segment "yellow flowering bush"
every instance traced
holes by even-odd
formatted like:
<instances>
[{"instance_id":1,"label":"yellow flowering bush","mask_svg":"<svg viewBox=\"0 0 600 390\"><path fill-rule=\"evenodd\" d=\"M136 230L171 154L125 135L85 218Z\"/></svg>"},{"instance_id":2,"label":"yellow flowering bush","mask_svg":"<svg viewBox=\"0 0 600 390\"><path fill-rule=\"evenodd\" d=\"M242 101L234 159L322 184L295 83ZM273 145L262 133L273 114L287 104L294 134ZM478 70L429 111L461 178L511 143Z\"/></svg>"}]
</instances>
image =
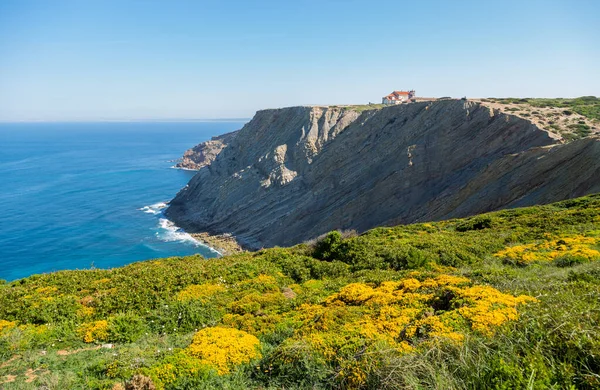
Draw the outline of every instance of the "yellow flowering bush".
<instances>
[{"instance_id":1,"label":"yellow flowering bush","mask_svg":"<svg viewBox=\"0 0 600 390\"><path fill-rule=\"evenodd\" d=\"M35 345L44 344L48 342L54 328L54 325L45 324L41 325L25 324L21 324L19 325L17 321L8 321L0 320L0 341L6 342L5 346L11 351L18 351L30 348Z\"/></svg>"},{"instance_id":2,"label":"yellow flowering bush","mask_svg":"<svg viewBox=\"0 0 600 390\"><path fill-rule=\"evenodd\" d=\"M92 281L92 286L97 287L107 284L111 282L111 279L109 278L103 278L96 280L93 283Z\"/></svg>"},{"instance_id":3,"label":"yellow flowering bush","mask_svg":"<svg viewBox=\"0 0 600 390\"><path fill-rule=\"evenodd\" d=\"M488 335L492 335L495 328L508 321L518 319L517 306L529 302L538 302L535 298L523 295L516 297L509 294L505 294L489 286L472 286L464 288L455 288L451 290L457 293L457 298L464 301L465 305L459 308L458 312L471 323L472 329Z\"/></svg>"},{"instance_id":4,"label":"yellow flowering bush","mask_svg":"<svg viewBox=\"0 0 600 390\"><path fill-rule=\"evenodd\" d=\"M17 322L15 321L0 320L0 332L1 334L4 330L8 330L14 328L17 324Z\"/></svg>"},{"instance_id":5,"label":"yellow flowering bush","mask_svg":"<svg viewBox=\"0 0 600 390\"><path fill-rule=\"evenodd\" d=\"M244 296L231 304L231 308L232 312L237 314L254 313L267 310L274 309L283 305L287 302L287 298L280 292L261 293L252 293Z\"/></svg>"},{"instance_id":6,"label":"yellow flowering bush","mask_svg":"<svg viewBox=\"0 0 600 390\"><path fill-rule=\"evenodd\" d=\"M455 285L457 286L466 284L471 283L469 279L464 277L456 276L448 274L442 274L434 278L428 278L423 282L422 286L428 288L437 288L443 286Z\"/></svg>"},{"instance_id":7,"label":"yellow flowering bush","mask_svg":"<svg viewBox=\"0 0 600 390\"><path fill-rule=\"evenodd\" d=\"M197 358L189 355L185 351L179 350L172 355L168 356L163 362L147 371L147 373L152 379L157 389L163 389L167 386L176 382L178 378L185 377L195 377L202 373L210 370L211 366Z\"/></svg>"},{"instance_id":8,"label":"yellow flowering bush","mask_svg":"<svg viewBox=\"0 0 600 390\"><path fill-rule=\"evenodd\" d=\"M229 373L231 369L239 365L261 357L259 349L260 341L254 336L246 332L231 328L217 327L211 327L200 330L196 333L190 346L186 349L186 353L199 359L204 363L208 364L216 368L220 375Z\"/></svg>"},{"instance_id":9,"label":"yellow flowering bush","mask_svg":"<svg viewBox=\"0 0 600 390\"><path fill-rule=\"evenodd\" d=\"M383 282L378 286L361 283L352 283L342 287L338 293L329 296L320 304L303 304L287 315L299 323L293 337L285 342L280 348L282 361L292 363L297 357L292 348L298 349L302 342L315 353L327 361L332 361L341 368L339 378L344 384L359 388L366 377L367 362L359 362L355 356L365 353L373 346L382 344L402 354L411 352L420 346L442 339L458 343L462 342L467 331L471 330L487 336L493 335L496 328L504 323L518 318L517 307L522 304L536 301L533 297L505 294L489 286L474 285L470 279L464 277L444 274L433 277L425 277L421 274L412 272L402 280Z\"/></svg>"},{"instance_id":10,"label":"yellow flowering bush","mask_svg":"<svg viewBox=\"0 0 600 390\"><path fill-rule=\"evenodd\" d=\"M98 321L88 322L80 325L77 330L78 335L82 338L84 342L89 343L100 341L104 341L108 339L108 321L104 320L100 320Z\"/></svg>"},{"instance_id":11,"label":"yellow flowering bush","mask_svg":"<svg viewBox=\"0 0 600 390\"><path fill-rule=\"evenodd\" d=\"M269 275L261 274L257 276L257 277L243 281L239 283L238 287L245 290L249 289L253 289L261 292L276 291L280 290L276 278Z\"/></svg>"},{"instance_id":12,"label":"yellow flowering bush","mask_svg":"<svg viewBox=\"0 0 600 390\"><path fill-rule=\"evenodd\" d=\"M561 257L568 256L579 257L591 261L600 259L600 251L593 248L600 244L600 239L588 236L578 235L577 236L565 237L554 239L550 239L537 243L518 245L506 248L496 253L495 256L520 265L525 265L534 262L549 262Z\"/></svg>"},{"instance_id":13,"label":"yellow flowering bush","mask_svg":"<svg viewBox=\"0 0 600 390\"><path fill-rule=\"evenodd\" d=\"M218 284L214 284L206 283L207 284L195 285L190 285L188 286L177 294L177 300L180 301L201 300L202 301L218 293L226 290L224 286Z\"/></svg>"},{"instance_id":14,"label":"yellow flowering bush","mask_svg":"<svg viewBox=\"0 0 600 390\"><path fill-rule=\"evenodd\" d=\"M41 287L36 289L36 292L42 296L48 296L58 291L59 290L55 287Z\"/></svg>"},{"instance_id":15,"label":"yellow flowering bush","mask_svg":"<svg viewBox=\"0 0 600 390\"><path fill-rule=\"evenodd\" d=\"M77 311L76 313L77 317L84 319L87 318L91 317L94 314L95 310L93 307L83 306L81 306Z\"/></svg>"},{"instance_id":16,"label":"yellow flowering bush","mask_svg":"<svg viewBox=\"0 0 600 390\"><path fill-rule=\"evenodd\" d=\"M526 296L517 297L503 293L491 287L474 285L468 278L450 275L440 275L433 278L427 278L421 281L411 277L395 282L383 282L379 287L373 287L363 283L352 283L342 288L340 292L327 298L322 305L301 305L293 315L304 324L297 330L297 335L302 337L310 335L311 343L326 356L335 356L337 351L323 347L332 344L324 343L324 339L331 340L348 335L359 335L363 338L373 341L385 341L402 351L412 350L406 346L417 344L427 339L443 337L455 341L462 341L464 332L469 328L487 335L492 335L495 328L508 321L518 319L517 306L524 303L537 301L533 298ZM313 334L331 332L338 336L326 337L322 335L317 337Z\"/></svg>"}]
</instances>

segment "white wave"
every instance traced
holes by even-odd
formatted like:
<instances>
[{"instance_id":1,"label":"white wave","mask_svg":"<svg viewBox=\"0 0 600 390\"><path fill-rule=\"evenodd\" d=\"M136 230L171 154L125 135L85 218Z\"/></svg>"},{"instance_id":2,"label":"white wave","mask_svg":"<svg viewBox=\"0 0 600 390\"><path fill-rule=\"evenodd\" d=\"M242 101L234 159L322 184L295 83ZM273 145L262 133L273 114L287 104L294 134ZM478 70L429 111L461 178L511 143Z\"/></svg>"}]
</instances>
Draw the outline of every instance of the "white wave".
<instances>
[{"instance_id":1,"label":"white wave","mask_svg":"<svg viewBox=\"0 0 600 390\"><path fill-rule=\"evenodd\" d=\"M167 204L163 202L159 202L152 205L141 207L143 208L137 209L144 212L145 213L147 213L155 215L159 214L162 212L161 210L167 207Z\"/></svg>"},{"instance_id":2,"label":"white wave","mask_svg":"<svg viewBox=\"0 0 600 390\"><path fill-rule=\"evenodd\" d=\"M195 243L193 244L199 243L193 237L178 227L171 221L164 218L159 218L159 230L156 234L161 240L169 242L175 241Z\"/></svg>"},{"instance_id":3,"label":"white wave","mask_svg":"<svg viewBox=\"0 0 600 390\"><path fill-rule=\"evenodd\" d=\"M179 167L175 165L170 167L172 169L176 169L186 171L198 171L198 169L194 169L182 167Z\"/></svg>"},{"instance_id":4,"label":"white wave","mask_svg":"<svg viewBox=\"0 0 600 390\"><path fill-rule=\"evenodd\" d=\"M163 241L170 242L179 242L191 244L198 247L204 247L209 249L219 255L221 254L214 249L193 238L189 233L187 233L182 229L177 226L171 221L165 218L159 218L159 228L156 234L157 238Z\"/></svg>"}]
</instances>

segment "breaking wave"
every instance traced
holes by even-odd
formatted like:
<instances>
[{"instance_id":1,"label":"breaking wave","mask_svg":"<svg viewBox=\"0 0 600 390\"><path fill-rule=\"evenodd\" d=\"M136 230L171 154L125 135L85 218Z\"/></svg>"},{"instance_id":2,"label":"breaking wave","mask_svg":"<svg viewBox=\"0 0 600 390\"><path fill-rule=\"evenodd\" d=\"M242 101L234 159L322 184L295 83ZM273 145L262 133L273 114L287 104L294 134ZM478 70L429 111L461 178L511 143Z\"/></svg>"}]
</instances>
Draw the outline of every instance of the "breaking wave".
<instances>
[{"instance_id":1,"label":"breaking wave","mask_svg":"<svg viewBox=\"0 0 600 390\"><path fill-rule=\"evenodd\" d=\"M162 210L167 207L167 204L163 202L159 202L152 205L141 207L143 208L137 209L144 212L145 213L147 213L155 215L162 213Z\"/></svg>"},{"instance_id":2,"label":"breaking wave","mask_svg":"<svg viewBox=\"0 0 600 390\"><path fill-rule=\"evenodd\" d=\"M171 221L165 218L159 218L159 228L155 235L161 240L168 242L184 242L192 244L196 246L205 246L200 242L192 237L189 233L187 233L182 229L177 226Z\"/></svg>"}]
</instances>

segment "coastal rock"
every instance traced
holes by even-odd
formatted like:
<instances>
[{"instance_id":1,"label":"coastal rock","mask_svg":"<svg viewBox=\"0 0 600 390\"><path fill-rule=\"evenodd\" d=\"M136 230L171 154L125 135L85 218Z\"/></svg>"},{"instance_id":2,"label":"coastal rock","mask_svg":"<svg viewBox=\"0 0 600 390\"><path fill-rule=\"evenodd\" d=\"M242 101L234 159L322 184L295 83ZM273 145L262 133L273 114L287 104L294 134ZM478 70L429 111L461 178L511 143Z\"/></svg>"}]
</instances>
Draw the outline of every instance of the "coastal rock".
<instances>
[{"instance_id":1,"label":"coastal rock","mask_svg":"<svg viewBox=\"0 0 600 390\"><path fill-rule=\"evenodd\" d=\"M184 154L180 162L175 165L175 167L184 169L197 170L212 163L216 157L235 137L238 131L227 133L219 136L213 137L208 141L203 142L188 150Z\"/></svg>"},{"instance_id":2,"label":"coastal rock","mask_svg":"<svg viewBox=\"0 0 600 390\"><path fill-rule=\"evenodd\" d=\"M212 163L203 167L169 204L166 215L177 224L190 232L231 233L245 248L254 249L264 247L292 245L335 229L363 231L378 226L460 217L505 208L547 203L600 191L600 138L587 138L565 144L561 137L540 129L526 119L492 110L478 103L462 100L441 100L393 106L377 110L360 110L349 107L294 107L259 111L218 155Z\"/></svg>"}]
</instances>

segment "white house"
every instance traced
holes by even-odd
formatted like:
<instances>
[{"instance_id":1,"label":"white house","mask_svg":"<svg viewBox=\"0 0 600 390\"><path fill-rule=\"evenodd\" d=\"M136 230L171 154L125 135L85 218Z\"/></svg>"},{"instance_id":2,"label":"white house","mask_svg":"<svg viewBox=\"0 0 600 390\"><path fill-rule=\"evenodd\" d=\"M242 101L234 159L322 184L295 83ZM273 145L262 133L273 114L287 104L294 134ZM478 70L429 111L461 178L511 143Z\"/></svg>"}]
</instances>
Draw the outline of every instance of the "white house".
<instances>
[{"instance_id":1,"label":"white house","mask_svg":"<svg viewBox=\"0 0 600 390\"><path fill-rule=\"evenodd\" d=\"M415 96L415 92L416 91L413 90L409 91L394 91L390 94L382 98L382 104L402 104L400 103L406 102L413 98Z\"/></svg>"}]
</instances>

